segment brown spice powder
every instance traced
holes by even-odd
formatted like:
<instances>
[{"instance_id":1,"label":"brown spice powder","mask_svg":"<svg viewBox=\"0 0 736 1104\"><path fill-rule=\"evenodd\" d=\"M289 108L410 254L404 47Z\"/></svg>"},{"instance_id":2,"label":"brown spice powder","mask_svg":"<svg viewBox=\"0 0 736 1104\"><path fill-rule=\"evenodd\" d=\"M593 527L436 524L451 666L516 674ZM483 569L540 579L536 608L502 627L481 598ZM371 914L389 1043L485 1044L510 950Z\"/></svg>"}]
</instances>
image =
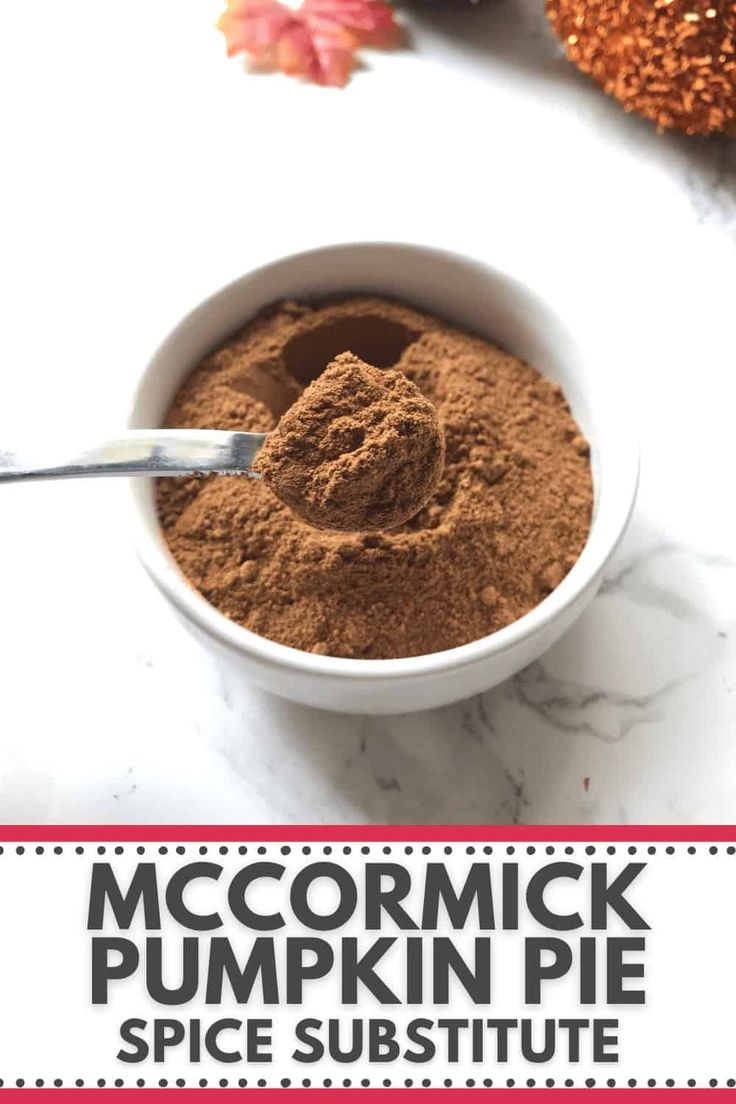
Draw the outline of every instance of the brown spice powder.
<instances>
[{"instance_id":1,"label":"brown spice powder","mask_svg":"<svg viewBox=\"0 0 736 1104\"><path fill-rule=\"evenodd\" d=\"M392 529L406 522L425 505L437 488L444 463L444 442L435 408L402 372L371 367L349 352L338 356L283 416L256 458L254 468L277 497L313 526L330 530L349 531Z\"/></svg>"},{"instance_id":2,"label":"brown spice powder","mask_svg":"<svg viewBox=\"0 0 736 1104\"><path fill-rule=\"evenodd\" d=\"M445 437L446 460L440 483L427 505L406 524L389 532L345 534L310 528L262 483L239 476L160 480L157 495L165 538L188 581L227 616L271 640L319 654L359 658L392 658L425 654L467 643L502 628L538 604L564 577L584 547L590 523L593 496L588 449L558 385L544 379L534 368L484 341L407 307L375 298L355 297L317 308L287 302L275 306L206 359L182 386L167 417L167 426L269 431L302 391L337 355L348 351L372 366L401 370L436 408Z\"/></svg>"}]
</instances>

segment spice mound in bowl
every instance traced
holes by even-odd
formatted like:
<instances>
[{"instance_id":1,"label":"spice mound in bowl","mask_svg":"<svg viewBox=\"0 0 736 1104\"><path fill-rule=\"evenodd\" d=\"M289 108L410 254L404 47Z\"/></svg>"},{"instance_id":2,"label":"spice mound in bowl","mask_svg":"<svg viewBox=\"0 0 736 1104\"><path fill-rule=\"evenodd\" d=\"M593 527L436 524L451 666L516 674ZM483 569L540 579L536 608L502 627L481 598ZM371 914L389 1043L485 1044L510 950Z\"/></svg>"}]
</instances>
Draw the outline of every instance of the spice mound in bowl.
<instances>
[{"instance_id":1,"label":"spice mound in bowl","mask_svg":"<svg viewBox=\"0 0 736 1104\"><path fill-rule=\"evenodd\" d=\"M382 659L418 656L458 646L498 631L536 606L560 583L582 552L589 531L593 497L588 445L573 418L561 388L521 360L424 312L377 298L355 297L321 305L277 303L204 360L179 389L167 418L167 426L275 432L262 455L263 479L218 476L160 480L157 491L160 520L168 546L189 582L228 618L271 640L316 654L353 658ZM333 511L331 528L315 528L270 490L269 481L301 496L296 509L309 515L328 500L309 481L309 464L320 473L326 454L302 458L303 492L280 464L290 427L324 378L327 385L337 369L352 368L379 386L372 370L381 370L386 379L406 377L426 430L436 416L445 444L444 466L428 479L429 498L416 513L391 528L381 529L380 502L370 528L356 532L337 531ZM348 529L371 496L356 478L355 503L349 502L350 451L345 451L344 481L338 500ZM328 417L316 448L321 450L334 422ZM414 446L424 434L411 433ZM384 503L389 521L393 503Z\"/></svg>"},{"instance_id":2,"label":"spice mound in bowl","mask_svg":"<svg viewBox=\"0 0 736 1104\"><path fill-rule=\"evenodd\" d=\"M334 530L351 531L392 529L410 520L429 500L437 489L444 463L444 441L435 407L407 377L395 370L374 368L350 353L340 354L282 417L275 431L269 435L253 466L276 496L314 527Z\"/></svg>"}]
</instances>

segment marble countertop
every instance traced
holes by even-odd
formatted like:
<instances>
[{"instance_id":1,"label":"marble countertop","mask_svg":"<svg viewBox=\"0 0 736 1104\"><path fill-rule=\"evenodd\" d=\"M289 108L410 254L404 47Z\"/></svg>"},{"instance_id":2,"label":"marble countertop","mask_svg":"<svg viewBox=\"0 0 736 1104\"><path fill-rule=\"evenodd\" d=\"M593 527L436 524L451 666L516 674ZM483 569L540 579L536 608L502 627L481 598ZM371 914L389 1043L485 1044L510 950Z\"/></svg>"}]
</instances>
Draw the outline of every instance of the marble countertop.
<instances>
[{"instance_id":1,"label":"marble countertop","mask_svg":"<svg viewBox=\"0 0 736 1104\"><path fill-rule=\"evenodd\" d=\"M536 665L479 698L407 717L362 718L312 711L260 693L211 660L175 621L139 568L130 549L124 487L110 483L3 487L0 559L0 819L23 822L728 822L736 809L736 525L734 521L734 411L736 404L736 143L657 136L647 124L626 115L567 65L545 24L541 0L421 3L403 9L412 44L404 52L373 55L344 92L312 88L280 77L244 76L239 61L227 62L212 23L220 5L200 0L131 0L125 6L14 0L0 13L0 93L15 109L2 120L0 390L0 440L34 440L63 423L71 436L121 426L137 376L155 345L186 308L266 257L330 241L376 238L419 240L479 254L530 284L618 361L643 446L643 481L634 520L598 597L572 631Z\"/></svg>"}]
</instances>

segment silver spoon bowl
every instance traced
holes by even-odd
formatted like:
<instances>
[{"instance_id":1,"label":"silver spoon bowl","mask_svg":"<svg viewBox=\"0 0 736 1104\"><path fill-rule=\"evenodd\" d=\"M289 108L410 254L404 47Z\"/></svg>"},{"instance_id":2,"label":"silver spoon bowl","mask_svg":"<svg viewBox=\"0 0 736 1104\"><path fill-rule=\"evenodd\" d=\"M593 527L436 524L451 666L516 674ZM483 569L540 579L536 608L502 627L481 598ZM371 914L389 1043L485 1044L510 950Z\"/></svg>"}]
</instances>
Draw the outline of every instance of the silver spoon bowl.
<instances>
[{"instance_id":1,"label":"silver spoon bowl","mask_svg":"<svg viewBox=\"0 0 736 1104\"><path fill-rule=\"evenodd\" d=\"M43 448L27 453L0 449L0 483L27 480L122 476L151 476L158 477L200 474L238 474L259 478L250 468L265 439L266 434L193 429L155 429L130 431L82 450L65 452L64 446Z\"/></svg>"}]
</instances>

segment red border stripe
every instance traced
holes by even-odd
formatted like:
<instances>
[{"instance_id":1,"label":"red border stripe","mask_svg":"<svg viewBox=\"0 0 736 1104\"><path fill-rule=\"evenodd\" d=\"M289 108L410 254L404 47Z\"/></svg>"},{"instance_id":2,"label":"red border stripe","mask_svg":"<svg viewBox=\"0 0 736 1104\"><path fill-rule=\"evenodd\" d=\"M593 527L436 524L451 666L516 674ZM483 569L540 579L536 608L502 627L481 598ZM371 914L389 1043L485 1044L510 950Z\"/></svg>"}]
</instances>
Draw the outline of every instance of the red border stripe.
<instances>
[{"instance_id":1,"label":"red border stripe","mask_svg":"<svg viewBox=\"0 0 736 1104\"><path fill-rule=\"evenodd\" d=\"M401 826L369 825L44 825L0 825L0 842L229 842L311 842L491 842L736 842L736 825L410 825Z\"/></svg>"},{"instance_id":2,"label":"red border stripe","mask_svg":"<svg viewBox=\"0 0 736 1104\"><path fill-rule=\"evenodd\" d=\"M342 1104L426 1104L469 1104L474 1100L503 1100L505 1104L537 1104L548 1100L553 1104L569 1099L570 1095L601 1096L611 1104L638 1104L643 1101L671 1101L675 1095L684 1104L718 1100L722 1094L733 1098L736 1089L702 1088L528 1088L360 1088L235 1088L113 1088L38 1088L1 1089L2 1099L18 1100L30 1092L49 1096L65 1104L79 1099L81 1093L87 1100L94 1096L140 1104L160 1103L164 1095L172 1092L188 1104L222 1104L222 1093L240 1092L258 1104L274 1104L276 1096L279 1104L312 1104L338 1096Z\"/></svg>"}]
</instances>

